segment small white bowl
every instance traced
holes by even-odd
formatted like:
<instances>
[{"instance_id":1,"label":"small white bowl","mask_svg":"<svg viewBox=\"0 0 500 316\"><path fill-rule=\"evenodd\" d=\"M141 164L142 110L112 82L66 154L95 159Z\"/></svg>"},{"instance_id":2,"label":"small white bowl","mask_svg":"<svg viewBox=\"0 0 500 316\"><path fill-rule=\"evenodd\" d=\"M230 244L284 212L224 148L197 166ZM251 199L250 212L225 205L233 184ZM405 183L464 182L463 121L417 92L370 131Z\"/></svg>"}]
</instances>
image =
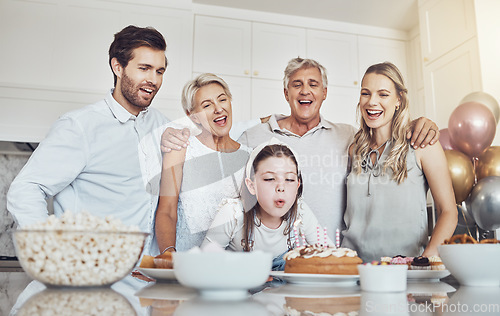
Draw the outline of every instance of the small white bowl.
<instances>
[{"instance_id":1,"label":"small white bowl","mask_svg":"<svg viewBox=\"0 0 500 316\"><path fill-rule=\"evenodd\" d=\"M234 300L245 299L249 295L248 290L259 286L265 283L269 276L272 265L272 255L261 251L247 252L232 252L228 251L220 252L179 252L173 253L174 269L175 276L179 282L185 286L194 288L198 290L203 298L218 300Z\"/></svg>"},{"instance_id":2,"label":"small white bowl","mask_svg":"<svg viewBox=\"0 0 500 316\"><path fill-rule=\"evenodd\" d=\"M438 250L441 258L444 264L454 277L458 280L461 285L472 286L481 286L498 287L500 284L500 270L497 265L500 261L500 244L448 244L438 246Z\"/></svg>"},{"instance_id":3,"label":"small white bowl","mask_svg":"<svg viewBox=\"0 0 500 316\"><path fill-rule=\"evenodd\" d=\"M360 286L362 291L375 292L401 292L406 290L407 286L407 273L408 265L376 265L366 264L364 265L358 265L358 270L360 277Z\"/></svg>"}]
</instances>

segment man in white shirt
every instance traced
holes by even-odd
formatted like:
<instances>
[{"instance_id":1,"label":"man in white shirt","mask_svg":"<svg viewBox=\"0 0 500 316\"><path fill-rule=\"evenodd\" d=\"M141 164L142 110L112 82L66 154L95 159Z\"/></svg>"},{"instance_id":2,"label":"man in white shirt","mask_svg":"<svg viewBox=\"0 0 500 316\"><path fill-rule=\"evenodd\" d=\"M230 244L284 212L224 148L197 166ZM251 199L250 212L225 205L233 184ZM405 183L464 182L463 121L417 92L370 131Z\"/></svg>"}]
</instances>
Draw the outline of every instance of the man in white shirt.
<instances>
[{"instance_id":1,"label":"man in white shirt","mask_svg":"<svg viewBox=\"0 0 500 316\"><path fill-rule=\"evenodd\" d=\"M137 225L142 231L153 233L154 213L157 207L161 166L161 153L159 149L159 136L152 133L169 121L156 109L148 107L160 88L167 65L165 53L166 43L163 36L156 29L129 26L115 34L114 40L109 49L109 63L114 75L114 87L102 101L63 115L52 127L47 136L39 145L10 187L7 198L7 207L20 227L46 219L48 215L46 198L54 197L54 215L59 216L66 211L78 212L85 211L98 216L113 216L128 225ZM146 242L144 253L159 251L156 246L151 246L152 236Z\"/></svg>"}]
</instances>

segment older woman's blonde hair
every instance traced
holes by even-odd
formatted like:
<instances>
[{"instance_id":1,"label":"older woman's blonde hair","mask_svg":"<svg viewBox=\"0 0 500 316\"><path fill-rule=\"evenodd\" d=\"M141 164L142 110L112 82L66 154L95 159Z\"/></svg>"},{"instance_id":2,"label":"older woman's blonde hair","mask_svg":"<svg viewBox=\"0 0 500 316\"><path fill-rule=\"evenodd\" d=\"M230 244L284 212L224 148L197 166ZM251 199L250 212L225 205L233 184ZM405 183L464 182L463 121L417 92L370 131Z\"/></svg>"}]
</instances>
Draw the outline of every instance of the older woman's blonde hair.
<instances>
[{"instance_id":1,"label":"older woman's blonde hair","mask_svg":"<svg viewBox=\"0 0 500 316\"><path fill-rule=\"evenodd\" d=\"M383 167L384 172L387 168L391 168L393 172L393 178L398 184L404 181L408 176L406 161L407 156L410 146L406 138L406 134L410 121L408 91L404 84L403 78L398 68L393 64L389 62L382 62L384 63L374 64L367 69L363 78L368 74L372 73L386 76L393 82L400 102L399 108L395 111L391 125L392 133L389 139L393 146L387 158ZM373 134L371 128L368 127L364 121L361 114L360 106L358 103L357 111L357 115L360 122L360 130L356 133L354 138L353 159L353 169L358 175L362 170L361 163L367 156L371 150L370 146L373 140Z\"/></svg>"},{"instance_id":2,"label":"older woman's blonde hair","mask_svg":"<svg viewBox=\"0 0 500 316\"><path fill-rule=\"evenodd\" d=\"M194 103L194 98L199 89L210 84L215 83L220 85L231 102L232 98L232 95L226 82L221 78L211 73L202 73L192 80L187 82L184 87L182 92L182 96L181 103L182 101L182 106L186 114L188 114L192 112L195 106Z\"/></svg>"}]
</instances>

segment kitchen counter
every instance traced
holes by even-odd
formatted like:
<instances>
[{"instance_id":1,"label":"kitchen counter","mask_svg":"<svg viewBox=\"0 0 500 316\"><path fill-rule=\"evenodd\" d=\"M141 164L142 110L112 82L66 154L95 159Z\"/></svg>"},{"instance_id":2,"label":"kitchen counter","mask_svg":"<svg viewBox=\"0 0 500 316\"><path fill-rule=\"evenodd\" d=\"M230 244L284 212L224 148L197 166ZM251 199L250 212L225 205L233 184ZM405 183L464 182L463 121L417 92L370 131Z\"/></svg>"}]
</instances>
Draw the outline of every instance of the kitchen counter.
<instances>
[{"instance_id":1,"label":"kitchen counter","mask_svg":"<svg viewBox=\"0 0 500 316\"><path fill-rule=\"evenodd\" d=\"M83 289L48 289L39 282L33 281L23 272L0 272L0 280L2 297L0 315L27 315L42 314L42 310L48 315L130 315L253 315L337 315L475 315L500 315L500 287L470 287L460 286L452 276L434 282L424 281L418 282L410 281L406 292L392 293L380 293L362 292L356 283L334 287L330 285L312 286L285 284L276 280L268 283L260 289L256 289L246 300L230 302L224 301L207 301L200 298L195 291L176 283L158 283L142 281L130 276L114 284L110 287ZM309 310L317 314L304 313Z\"/></svg>"}]
</instances>

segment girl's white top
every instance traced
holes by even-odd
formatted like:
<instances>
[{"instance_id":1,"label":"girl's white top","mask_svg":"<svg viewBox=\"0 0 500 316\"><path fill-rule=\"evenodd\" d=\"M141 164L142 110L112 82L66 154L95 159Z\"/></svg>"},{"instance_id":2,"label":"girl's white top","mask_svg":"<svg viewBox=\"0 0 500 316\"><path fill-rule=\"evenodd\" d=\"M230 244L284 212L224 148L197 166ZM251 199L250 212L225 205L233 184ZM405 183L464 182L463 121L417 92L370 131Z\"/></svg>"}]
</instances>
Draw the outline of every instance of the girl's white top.
<instances>
[{"instance_id":1,"label":"girl's white top","mask_svg":"<svg viewBox=\"0 0 500 316\"><path fill-rule=\"evenodd\" d=\"M224 199L219 206L216 216L203 242L203 246L211 242L215 242L219 244L224 248L235 251L243 251L242 241L244 238L244 228L243 226L244 212L242 203L240 199ZM284 220L277 229L271 229L262 224L254 226L254 234L253 239L254 243L253 250L260 250L272 253L274 257L278 256L289 250L287 241L288 237L284 234L287 224ZM303 234L307 244L325 243L324 230L308 206L299 198L298 202L296 231L298 235L300 245L303 245L303 239L301 235ZM334 244L328 236L326 240L329 245ZM293 248L296 245L294 237L291 242ZM291 232L293 237L295 231L292 226ZM319 241L318 238L318 226L319 228Z\"/></svg>"}]
</instances>

